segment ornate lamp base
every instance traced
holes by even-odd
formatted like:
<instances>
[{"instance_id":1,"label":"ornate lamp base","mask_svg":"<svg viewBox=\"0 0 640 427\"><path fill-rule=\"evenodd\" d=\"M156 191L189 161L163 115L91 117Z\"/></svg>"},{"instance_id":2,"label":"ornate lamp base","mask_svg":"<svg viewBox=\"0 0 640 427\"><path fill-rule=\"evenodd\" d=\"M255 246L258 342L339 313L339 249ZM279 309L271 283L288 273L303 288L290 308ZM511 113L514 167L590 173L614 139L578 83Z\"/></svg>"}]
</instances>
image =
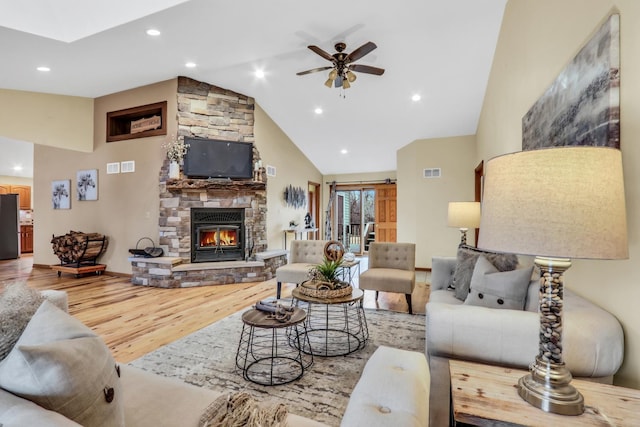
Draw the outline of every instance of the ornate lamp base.
<instances>
[{"instance_id":1,"label":"ornate lamp base","mask_svg":"<svg viewBox=\"0 0 640 427\"><path fill-rule=\"evenodd\" d=\"M565 415L581 415L584 411L584 401L583 397L570 383L572 377L569 371L564 364L545 363L537 357L535 362L531 368L531 373L521 378L518 383L518 393L523 399L532 405L547 412Z\"/></svg>"},{"instance_id":2,"label":"ornate lamp base","mask_svg":"<svg viewBox=\"0 0 640 427\"><path fill-rule=\"evenodd\" d=\"M562 358L562 342L563 274L571 265L571 261L567 259L536 257L534 263L539 267L541 272L539 301L540 323L540 332L539 353L535 361L530 368L531 373L521 378L518 383L518 392L521 397L530 404L547 412L565 415L581 415L584 411L584 400L582 395L570 384L572 377Z\"/></svg>"}]
</instances>

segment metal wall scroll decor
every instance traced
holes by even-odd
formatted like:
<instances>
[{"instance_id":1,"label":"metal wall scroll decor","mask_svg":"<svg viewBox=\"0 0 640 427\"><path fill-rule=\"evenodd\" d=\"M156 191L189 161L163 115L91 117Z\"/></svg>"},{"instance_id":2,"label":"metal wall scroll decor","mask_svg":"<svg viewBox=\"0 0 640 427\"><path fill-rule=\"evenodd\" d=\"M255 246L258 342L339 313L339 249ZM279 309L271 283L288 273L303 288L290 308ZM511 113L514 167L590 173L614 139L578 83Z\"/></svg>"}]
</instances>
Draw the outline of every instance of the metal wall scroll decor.
<instances>
[{"instance_id":1,"label":"metal wall scroll decor","mask_svg":"<svg viewBox=\"0 0 640 427\"><path fill-rule=\"evenodd\" d=\"M306 203L306 193L304 189L300 187L294 187L290 185L284 189L284 199L288 207L301 208L305 207Z\"/></svg>"}]
</instances>

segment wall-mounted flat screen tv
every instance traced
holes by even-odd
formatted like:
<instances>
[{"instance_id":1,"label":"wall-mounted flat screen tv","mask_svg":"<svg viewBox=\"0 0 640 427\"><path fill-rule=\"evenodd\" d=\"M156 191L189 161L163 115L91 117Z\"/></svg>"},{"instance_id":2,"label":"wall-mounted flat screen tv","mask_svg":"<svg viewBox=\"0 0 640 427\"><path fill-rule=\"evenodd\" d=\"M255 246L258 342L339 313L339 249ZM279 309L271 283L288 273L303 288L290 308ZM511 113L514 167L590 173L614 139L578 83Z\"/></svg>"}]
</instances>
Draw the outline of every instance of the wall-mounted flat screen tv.
<instances>
[{"instance_id":1,"label":"wall-mounted flat screen tv","mask_svg":"<svg viewBox=\"0 0 640 427\"><path fill-rule=\"evenodd\" d=\"M185 176L195 178L220 178L243 179L253 178L253 144L249 143L208 139L189 137L185 137L184 142L189 145L185 155L183 168Z\"/></svg>"}]
</instances>

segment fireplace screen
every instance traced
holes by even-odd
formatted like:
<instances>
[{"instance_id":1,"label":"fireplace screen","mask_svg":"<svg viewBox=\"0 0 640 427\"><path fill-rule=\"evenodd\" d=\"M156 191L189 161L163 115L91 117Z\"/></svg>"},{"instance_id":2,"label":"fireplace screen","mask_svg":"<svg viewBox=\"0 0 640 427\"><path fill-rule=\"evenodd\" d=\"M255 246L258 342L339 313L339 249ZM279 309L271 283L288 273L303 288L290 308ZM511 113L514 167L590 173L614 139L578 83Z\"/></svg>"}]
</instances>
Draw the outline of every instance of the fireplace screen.
<instances>
[{"instance_id":1,"label":"fireplace screen","mask_svg":"<svg viewBox=\"0 0 640 427\"><path fill-rule=\"evenodd\" d=\"M205 249L206 248L221 248L230 247L234 248L238 246L239 235L239 227L207 227L199 229L198 236L199 248Z\"/></svg>"}]
</instances>

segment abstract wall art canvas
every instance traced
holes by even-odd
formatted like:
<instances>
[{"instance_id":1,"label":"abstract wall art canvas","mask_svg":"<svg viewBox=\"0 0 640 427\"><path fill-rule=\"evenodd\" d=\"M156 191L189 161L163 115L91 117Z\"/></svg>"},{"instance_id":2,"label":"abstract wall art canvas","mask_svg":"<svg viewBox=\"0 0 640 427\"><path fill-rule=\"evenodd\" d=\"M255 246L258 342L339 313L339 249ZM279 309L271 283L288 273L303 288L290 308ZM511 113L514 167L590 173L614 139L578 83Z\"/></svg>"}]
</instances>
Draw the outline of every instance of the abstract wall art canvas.
<instances>
[{"instance_id":1,"label":"abstract wall art canvas","mask_svg":"<svg viewBox=\"0 0 640 427\"><path fill-rule=\"evenodd\" d=\"M522 150L529 150L547 147L584 145L620 148L620 110L619 87L620 83L619 32L619 14L612 14L565 68L542 96L523 117L522 126L523 139Z\"/></svg>"},{"instance_id":2,"label":"abstract wall art canvas","mask_svg":"<svg viewBox=\"0 0 640 427\"><path fill-rule=\"evenodd\" d=\"M70 196L71 180L56 180L52 182L52 209L70 209Z\"/></svg>"}]
</instances>

